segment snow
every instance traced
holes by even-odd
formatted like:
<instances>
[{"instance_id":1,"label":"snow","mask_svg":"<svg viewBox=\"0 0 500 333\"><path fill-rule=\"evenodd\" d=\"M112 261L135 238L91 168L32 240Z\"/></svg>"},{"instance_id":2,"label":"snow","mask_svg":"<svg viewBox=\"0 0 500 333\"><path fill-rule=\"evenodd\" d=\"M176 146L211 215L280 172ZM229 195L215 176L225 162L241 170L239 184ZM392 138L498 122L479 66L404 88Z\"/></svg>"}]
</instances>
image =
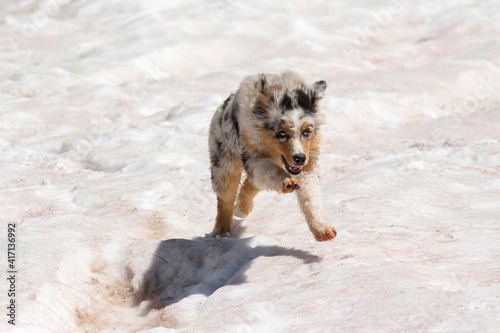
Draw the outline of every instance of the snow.
<instances>
[{"instance_id":1,"label":"snow","mask_svg":"<svg viewBox=\"0 0 500 333\"><path fill-rule=\"evenodd\" d=\"M16 261L18 266L16 327L8 324L5 313L0 323L2 332L476 332L500 331L500 7L499 1L296 1L283 2L215 0L119 1L28 0L4 3L0 11L0 173L0 210L5 232L0 238L2 265L6 265L7 222L16 222ZM334 242L316 243L297 207L295 196L264 192L256 197L254 211L243 221L238 220L231 238L209 238L216 214L216 200L210 184L207 132L211 115L246 75L262 72L276 73L291 68L311 82L322 79L329 83L322 106L327 122L322 128L321 181L327 215L339 233ZM6 304L7 281L2 277L2 304Z\"/></svg>"}]
</instances>

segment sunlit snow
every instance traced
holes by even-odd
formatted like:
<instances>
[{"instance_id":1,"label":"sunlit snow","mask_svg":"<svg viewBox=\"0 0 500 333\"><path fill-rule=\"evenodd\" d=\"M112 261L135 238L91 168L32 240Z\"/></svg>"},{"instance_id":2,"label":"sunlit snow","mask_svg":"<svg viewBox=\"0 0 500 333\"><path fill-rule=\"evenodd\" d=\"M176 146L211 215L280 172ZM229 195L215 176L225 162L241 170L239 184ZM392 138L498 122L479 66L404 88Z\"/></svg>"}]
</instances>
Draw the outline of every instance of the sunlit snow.
<instances>
[{"instance_id":1,"label":"sunlit snow","mask_svg":"<svg viewBox=\"0 0 500 333\"><path fill-rule=\"evenodd\" d=\"M500 1L363 1L325 0L297 1L171 0L167 1L25 0L5 2L0 6L0 215L4 225L0 234L2 279L0 332L382 332L500 332ZM254 210L244 221L237 221L231 238L209 238L216 216L216 198L211 189L207 140L209 122L214 111L248 74L278 72L294 70L310 82L322 80L329 82L322 108L327 122L322 129L320 169L326 213L339 235L333 242L316 243L299 210L294 195L263 192L256 197ZM7 223L16 223L17 305L16 326L7 323Z\"/></svg>"}]
</instances>

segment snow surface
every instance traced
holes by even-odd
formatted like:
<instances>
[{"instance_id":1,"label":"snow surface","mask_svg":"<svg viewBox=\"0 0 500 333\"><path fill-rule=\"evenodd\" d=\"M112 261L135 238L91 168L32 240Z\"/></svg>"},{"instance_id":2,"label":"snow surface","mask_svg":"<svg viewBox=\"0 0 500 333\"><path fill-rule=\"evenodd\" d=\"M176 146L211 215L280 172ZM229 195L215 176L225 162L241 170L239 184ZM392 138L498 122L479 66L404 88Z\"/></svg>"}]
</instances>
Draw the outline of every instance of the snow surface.
<instances>
[{"instance_id":1,"label":"snow surface","mask_svg":"<svg viewBox=\"0 0 500 333\"><path fill-rule=\"evenodd\" d=\"M17 222L17 326L11 327L3 313L0 331L16 332L499 332L500 328L500 1L298 1L171 0L167 1L25 0L2 3L0 10L0 183L0 215L5 227L0 237L3 268L6 263L6 223ZM297 207L295 196L260 192L250 217L239 222L231 239L214 239L204 236L212 230L217 204L210 184L207 133L210 116L246 75L262 72L274 73L293 69L311 82L322 79L328 81L327 97L321 102L328 122L322 130L321 181L327 214L339 233L334 242L316 243ZM5 313L7 281L3 277L0 292Z\"/></svg>"}]
</instances>

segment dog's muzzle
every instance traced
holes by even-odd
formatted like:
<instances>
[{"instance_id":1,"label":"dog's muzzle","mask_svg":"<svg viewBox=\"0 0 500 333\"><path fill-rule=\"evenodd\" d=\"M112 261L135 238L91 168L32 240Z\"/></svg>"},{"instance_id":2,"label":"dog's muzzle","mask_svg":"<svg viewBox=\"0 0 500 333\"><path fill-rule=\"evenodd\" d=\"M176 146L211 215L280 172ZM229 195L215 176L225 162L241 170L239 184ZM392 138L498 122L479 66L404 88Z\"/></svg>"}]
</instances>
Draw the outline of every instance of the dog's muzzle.
<instances>
[{"instance_id":1,"label":"dog's muzzle","mask_svg":"<svg viewBox=\"0 0 500 333\"><path fill-rule=\"evenodd\" d=\"M302 166L291 166L287 163L286 159L282 154L282 160L285 166L286 171L290 174L293 175L298 175L300 174L302 170Z\"/></svg>"}]
</instances>

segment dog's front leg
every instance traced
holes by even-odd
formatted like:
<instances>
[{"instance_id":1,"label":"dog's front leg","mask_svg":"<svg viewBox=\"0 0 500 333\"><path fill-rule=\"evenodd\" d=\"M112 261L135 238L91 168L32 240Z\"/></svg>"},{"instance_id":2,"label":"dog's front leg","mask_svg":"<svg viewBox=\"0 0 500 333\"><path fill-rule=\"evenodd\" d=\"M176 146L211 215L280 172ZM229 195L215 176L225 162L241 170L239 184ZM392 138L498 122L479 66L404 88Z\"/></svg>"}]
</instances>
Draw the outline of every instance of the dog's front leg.
<instances>
[{"instance_id":1,"label":"dog's front leg","mask_svg":"<svg viewBox=\"0 0 500 333\"><path fill-rule=\"evenodd\" d=\"M301 179L303 185L297 192L297 196L299 204L308 224L309 228L314 235L317 241L328 241L334 239L337 235L335 228L329 225L327 221L323 206L323 200L318 177L315 172L303 172Z\"/></svg>"}]
</instances>

